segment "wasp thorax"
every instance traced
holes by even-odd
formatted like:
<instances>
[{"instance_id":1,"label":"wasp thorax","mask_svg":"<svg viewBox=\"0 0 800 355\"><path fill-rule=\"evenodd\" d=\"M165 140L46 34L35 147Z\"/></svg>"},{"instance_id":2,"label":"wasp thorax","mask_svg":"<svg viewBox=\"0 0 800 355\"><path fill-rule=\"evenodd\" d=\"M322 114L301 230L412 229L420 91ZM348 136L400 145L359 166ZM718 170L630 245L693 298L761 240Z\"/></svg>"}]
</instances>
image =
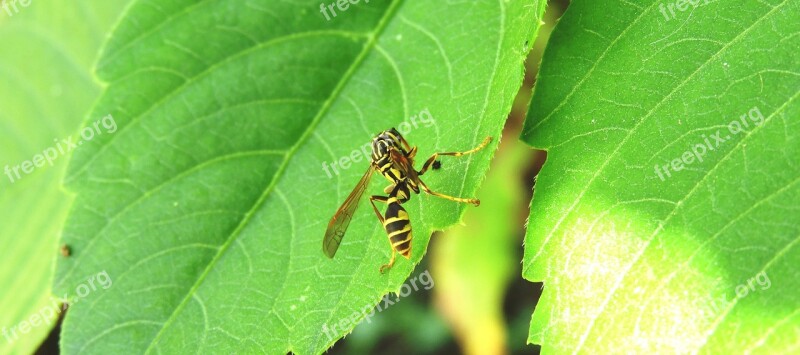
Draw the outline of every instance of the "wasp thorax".
<instances>
[{"instance_id":1,"label":"wasp thorax","mask_svg":"<svg viewBox=\"0 0 800 355\"><path fill-rule=\"evenodd\" d=\"M373 140L372 148L373 160L377 161L389 154L389 150L393 148L399 151L403 151L401 144L402 135L395 129L393 128L382 132L376 136Z\"/></svg>"}]
</instances>

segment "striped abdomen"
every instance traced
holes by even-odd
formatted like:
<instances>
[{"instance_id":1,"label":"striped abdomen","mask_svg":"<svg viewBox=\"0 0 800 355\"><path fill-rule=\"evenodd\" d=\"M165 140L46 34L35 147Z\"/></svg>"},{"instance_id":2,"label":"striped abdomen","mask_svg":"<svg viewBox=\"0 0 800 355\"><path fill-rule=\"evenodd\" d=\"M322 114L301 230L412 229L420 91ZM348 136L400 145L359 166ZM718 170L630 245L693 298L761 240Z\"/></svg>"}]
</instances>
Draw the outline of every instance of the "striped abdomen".
<instances>
[{"instance_id":1,"label":"striped abdomen","mask_svg":"<svg viewBox=\"0 0 800 355\"><path fill-rule=\"evenodd\" d=\"M411 250L412 231L408 215L404 208L400 204L396 197L390 197L387 202L388 206L385 214L384 227L387 233L390 243L394 249L404 257L409 258Z\"/></svg>"}]
</instances>

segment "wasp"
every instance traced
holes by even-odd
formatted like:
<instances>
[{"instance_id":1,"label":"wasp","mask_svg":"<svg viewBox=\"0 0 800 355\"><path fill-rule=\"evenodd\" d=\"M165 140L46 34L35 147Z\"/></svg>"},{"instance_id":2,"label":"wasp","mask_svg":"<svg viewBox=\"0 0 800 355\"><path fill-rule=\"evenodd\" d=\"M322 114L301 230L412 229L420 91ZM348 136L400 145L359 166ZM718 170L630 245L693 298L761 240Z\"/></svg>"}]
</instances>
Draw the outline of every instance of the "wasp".
<instances>
[{"instance_id":1,"label":"wasp","mask_svg":"<svg viewBox=\"0 0 800 355\"><path fill-rule=\"evenodd\" d=\"M408 260L411 255L412 229L408 213L401 205L410 199L412 191L417 194L423 191L428 194L456 202L480 205L480 200L455 197L433 191L419 178L431 167L438 169L440 162L436 159L440 156L461 156L474 153L486 147L492 138L488 137L476 148L463 152L446 152L434 153L423 165L419 172L414 169L414 161L417 151L417 146L412 147L394 127L377 134L372 141L372 152L370 166L341 206L330 220L323 241L323 252L328 258L333 258L339 246L349 224L369 184L372 175L377 171L391 183L383 190L388 196L374 195L368 197L377 217L387 234L392 250L391 260L380 268L381 273L393 266L397 252ZM378 201L387 205L385 214L382 214L374 202Z\"/></svg>"}]
</instances>

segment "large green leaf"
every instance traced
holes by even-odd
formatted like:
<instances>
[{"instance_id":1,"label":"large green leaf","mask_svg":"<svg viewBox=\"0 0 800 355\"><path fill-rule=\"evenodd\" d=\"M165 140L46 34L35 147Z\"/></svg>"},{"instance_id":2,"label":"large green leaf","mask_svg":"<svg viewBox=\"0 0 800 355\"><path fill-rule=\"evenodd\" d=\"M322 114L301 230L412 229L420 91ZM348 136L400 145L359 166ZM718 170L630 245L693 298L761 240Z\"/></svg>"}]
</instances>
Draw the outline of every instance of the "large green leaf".
<instances>
[{"instance_id":1,"label":"large green leaf","mask_svg":"<svg viewBox=\"0 0 800 355\"><path fill-rule=\"evenodd\" d=\"M4 169L0 182L0 242L4 254L0 261L0 305L0 330L5 330L0 337L0 354L14 353L31 354L55 325L59 300L50 293L55 259L58 255L57 237L70 200L60 188L61 176L67 164L67 158L62 155L29 174L21 172L21 165L55 144L53 140L64 140L76 131L100 89L89 73L92 62L107 30L127 1L104 1L100 3L84 1L39 0L24 5L17 1L16 11L9 0L7 9L0 8L0 135L0 169ZM15 165L20 173L19 179L13 171ZM8 165L11 177L4 171Z\"/></svg>"},{"instance_id":2,"label":"large green leaf","mask_svg":"<svg viewBox=\"0 0 800 355\"><path fill-rule=\"evenodd\" d=\"M359 152L375 133L406 121L414 122L407 137L424 156L438 150L470 149L488 136L498 136L522 77L524 59L544 9L544 1L465 2L446 6L426 1L375 1L356 4L326 21L317 1L136 1L110 39L98 64L98 75L109 84L92 117L112 115L119 129L92 139L74 154L66 184L77 195L64 231L64 241L73 247L74 256L57 264L55 291L68 292L100 274L104 282L72 307L63 326L62 349L68 353L169 352L321 352L350 330L385 293L396 290L423 256L431 231L454 224L466 207L425 195L406 203L415 231L412 261L400 260L386 276L377 271L391 255L387 239L370 208L361 206L334 260L325 259L320 247L327 222L367 167L366 160L355 161L349 169L327 170L322 165ZM474 195L498 139L487 150L462 158L445 158L443 170L424 176L431 187L451 195ZM379 193L385 183L375 179L370 193Z\"/></svg>"},{"instance_id":3,"label":"large green leaf","mask_svg":"<svg viewBox=\"0 0 800 355\"><path fill-rule=\"evenodd\" d=\"M524 277L545 282L544 293L535 311L529 340L543 345L543 352L707 352L712 353L797 351L800 330L800 242L800 213L799 114L800 62L796 59L800 41L800 2L785 0L742 2L665 1L574 1L556 29L545 55L523 138L533 146L548 150L548 160L538 178L525 245ZM707 145L701 161L691 152ZM662 171L672 161L679 170ZM709 138L717 134L724 142Z\"/></svg>"}]
</instances>

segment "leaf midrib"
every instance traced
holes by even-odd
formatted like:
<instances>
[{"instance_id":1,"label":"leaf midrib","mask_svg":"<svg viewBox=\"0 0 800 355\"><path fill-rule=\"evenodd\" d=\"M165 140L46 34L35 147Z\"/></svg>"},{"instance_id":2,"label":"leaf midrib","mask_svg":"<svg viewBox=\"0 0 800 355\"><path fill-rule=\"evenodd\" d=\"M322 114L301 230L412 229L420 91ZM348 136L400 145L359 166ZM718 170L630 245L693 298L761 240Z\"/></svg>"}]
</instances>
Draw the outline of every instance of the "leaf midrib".
<instances>
[{"instance_id":1,"label":"leaf midrib","mask_svg":"<svg viewBox=\"0 0 800 355\"><path fill-rule=\"evenodd\" d=\"M736 217L732 218L712 236L695 248L694 252L682 263L673 269L671 273L666 277L660 280L651 296L642 302L642 306L636 319L637 328L644 316L644 311L655 297L660 294L661 290L668 285L671 280L686 268L703 249L719 237L729 228L733 226L742 219L760 207L774 198L793 188L795 184L800 183L800 177L788 184L754 203L748 208L739 213Z\"/></svg>"},{"instance_id":2,"label":"leaf midrib","mask_svg":"<svg viewBox=\"0 0 800 355\"><path fill-rule=\"evenodd\" d=\"M173 88L165 95L157 101L151 104L146 110L141 113L136 115L136 117L144 117L170 99L182 92L182 89L198 81L206 76L211 74L216 69L256 50L262 49L283 42L305 37L332 35L355 38L361 37L365 34L355 32L336 30L323 30L319 31L310 31L295 33L288 35L277 37L264 42L260 42L252 46L235 53L207 67L187 80L183 75L172 72L170 68L162 68L148 67L141 70L137 70L119 78L116 82L145 71L161 70L183 78L185 82ZM74 172L68 174L64 179L65 186L75 180L107 149L116 138L122 135L127 131L142 121L133 119L128 124L121 128L108 140L103 143L98 150L81 166Z\"/></svg>"},{"instance_id":3,"label":"leaf midrib","mask_svg":"<svg viewBox=\"0 0 800 355\"><path fill-rule=\"evenodd\" d=\"M683 204L716 169L735 151L741 146L742 142L766 125L766 121L756 130L750 132L703 176L687 194L679 201L675 205L671 212L654 231L648 239L646 243L637 254L627 269L622 272L618 280L607 294L597 313L591 319L575 350L576 353L581 349L594 327L595 322L605 310L611 299L624 280L629 275L629 271L638 262L655 237L674 216ZM692 79L710 63L752 30L760 23L783 7L789 0L784 0L781 4L774 7L767 13L754 22L722 47L682 82L678 85L657 104L642 118L608 158L582 191L575 203L564 216L568 215L577 203L599 175L627 141L644 121L666 102L681 88ZM560 225L560 224L551 229L551 235ZM533 263L528 264L528 269ZM777 111L770 116L776 115ZM793 98L786 102L792 101Z\"/></svg>"},{"instance_id":4,"label":"leaf midrib","mask_svg":"<svg viewBox=\"0 0 800 355\"><path fill-rule=\"evenodd\" d=\"M309 36L328 34L335 34L345 36L353 36L357 33L344 31L309 31L280 37L267 41L233 54L219 62L215 63L182 84L172 89L167 95L155 102L150 107L134 118L140 118L145 116L165 102L181 92L181 89L192 83L213 72L214 69L230 61L234 60L255 50L263 48L281 42ZM132 119L128 124L122 127L107 141L74 173L69 173L69 167L67 174L64 178L64 184L67 185L85 171L105 150L109 148L116 138L121 136L130 129L140 123L141 120ZM57 288L70 277L77 268L81 259L80 255L75 263L64 275L56 286ZM97 239L96 235L87 246L87 250L91 247ZM125 209L124 209L108 219L110 220L114 219L120 215ZM143 197L140 198L128 205L126 208L138 201ZM161 186L170 181L168 180L158 185ZM132 75L141 71L135 71ZM108 223L103 228L107 228Z\"/></svg>"},{"instance_id":5,"label":"leaf midrib","mask_svg":"<svg viewBox=\"0 0 800 355\"><path fill-rule=\"evenodd\" d=\"M588 191L595 180L621 149L634 134L646 119L650 117L653 113L665 103L681 88L688 83L702 70L722 53L756 26L756 24L762 21L784 5L789 0L785 0L784 2L774 8L732 39L701 65L682 82L678 85L642 117L642 118L617 145L616 148L596 171L590 180L585 185L576 198L573 203L550 230L550 232L536 254L530 259L531 261L523 268L523 274L527 274L535 261L544 250L544 247L558 228L581 200L584 194ZM695 184L697 185L701 184L702 180ZM676 210L678 206L676 206L672 213ZM692 193L690 192L686 197Z\"/></svg>"},{"instance_id":6,"label":"leaf midrib","mask_svg":"<svg viewBox=\"0 0 800 355\"><path fill-rule=\"evenodd\" d=\"M299 139L289 150L283 162L262 194L250 210L245 215L242 221L234 230L198 279L181 302L175 309L148 346L144 353L150 353L160 339L164 332L175 320L203 282L212 269L237 238L253 216L266 200L279 181L283 173L296 152L314 131L320 120L330 109L356 71L361 65L367 56L376 45L378 39L388 24L389 20L403 1L399 0L392 2L374 31L370 33L364 47L332 92L330 96ZM291 262L291 254L287 262ZM282 283L285 284L285 278Z\"/></svg>"}]
</instances>

